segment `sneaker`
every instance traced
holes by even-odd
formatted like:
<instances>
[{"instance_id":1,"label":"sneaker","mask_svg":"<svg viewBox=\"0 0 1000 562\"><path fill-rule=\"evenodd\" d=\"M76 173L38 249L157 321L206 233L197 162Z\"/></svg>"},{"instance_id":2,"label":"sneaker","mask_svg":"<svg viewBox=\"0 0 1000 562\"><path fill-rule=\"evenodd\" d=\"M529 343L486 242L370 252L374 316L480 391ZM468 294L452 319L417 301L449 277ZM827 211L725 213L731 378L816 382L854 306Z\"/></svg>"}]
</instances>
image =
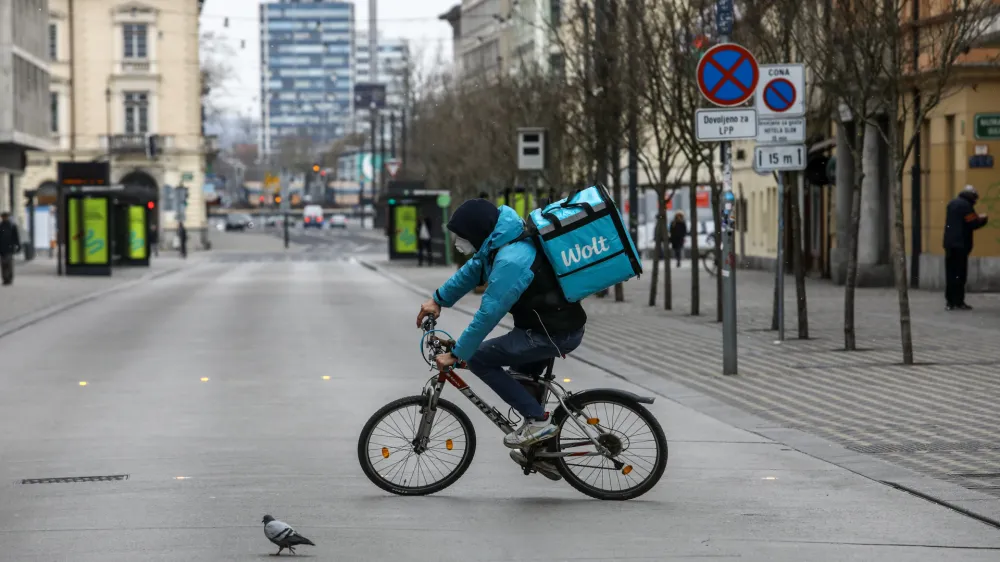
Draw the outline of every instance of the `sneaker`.
<instances>
[{"instance_id":1,"label":"sneaker","mask_svg":"<svg viewBox=\"0 0 1000 562\"><path fill-rule=\"evenodd\" d=\"M549 415L547 412L544 420L532 420L526 419L524 424L517 430L505 436L503 442L508 448L519 449L529 447L554 436L557 430L556 426L552 423Z\"/></svg>"},{"instance_id":2,"label":"sneaker","mask_svg":"<svg viewBox=\"0 0 1000 562\"><path fill-rule=\"evenodd\" d=\"M532 468L550 480L557 481L562 478L554 464L551 461L537 460L532 463ZM527 460L524 454L518 450L512 450L510 453L510 458L522 467L527 464Z\"/></svg>"}]
</instances>

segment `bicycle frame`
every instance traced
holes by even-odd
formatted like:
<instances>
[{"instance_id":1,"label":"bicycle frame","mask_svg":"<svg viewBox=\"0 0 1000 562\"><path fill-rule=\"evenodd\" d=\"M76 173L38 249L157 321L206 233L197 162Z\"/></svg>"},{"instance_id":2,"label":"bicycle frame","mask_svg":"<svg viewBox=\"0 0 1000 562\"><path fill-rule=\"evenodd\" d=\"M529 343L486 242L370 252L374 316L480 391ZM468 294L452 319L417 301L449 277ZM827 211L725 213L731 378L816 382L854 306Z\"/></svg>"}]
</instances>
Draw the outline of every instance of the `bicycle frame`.
<instances>
[{"instance_id":1,"label":"bicycle frame","mask_svg":"<svg viewBox=\"0 0 1000 562\"><path fill-rule=\"evenodd\" d=\"M452 369L447 369L430 378L422 393L428 400L422 412L421 422L414 441L415 447L419 450L426 448L436 412L437 401L443 390L446 382L451 384L491 421L506 434L515 431L513 423L497 409L479 397L463 379ZM565 398L568 394L547 377L539 380L546 388L542 403L547 402L550 393L555 396L570 417L589 439L570 443L569 446L594 445L597 451L579 453L562 451L558 452L539 451L534 453L533 457L610 456L609 451L587 429L592 427L600 434L606 433L600 427L582 424L573 410L566 404Z\"/></svg>"}]
</instances>

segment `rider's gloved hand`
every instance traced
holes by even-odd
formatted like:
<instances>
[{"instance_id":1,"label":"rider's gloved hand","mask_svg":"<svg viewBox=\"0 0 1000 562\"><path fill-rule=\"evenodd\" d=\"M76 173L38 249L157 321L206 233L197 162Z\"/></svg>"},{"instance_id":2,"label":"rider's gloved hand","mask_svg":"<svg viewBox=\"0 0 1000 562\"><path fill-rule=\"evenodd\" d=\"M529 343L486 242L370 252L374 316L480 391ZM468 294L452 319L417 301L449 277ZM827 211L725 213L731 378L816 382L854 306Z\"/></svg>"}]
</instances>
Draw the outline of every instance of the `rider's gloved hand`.
<instances>
[{"instance_id":1,"label":"rider's gloved hand","mask_svg":"<svg viewBox=\"0 0 1000 562\"><path fill-rule=\"evenodd\" d=\"M441 306L436 303L433 299L430 299L421 305L416 322L417 327L420 328L425 317L430 315L436 318L440 315L441 310Z\"/></svg>"}]
</instances>

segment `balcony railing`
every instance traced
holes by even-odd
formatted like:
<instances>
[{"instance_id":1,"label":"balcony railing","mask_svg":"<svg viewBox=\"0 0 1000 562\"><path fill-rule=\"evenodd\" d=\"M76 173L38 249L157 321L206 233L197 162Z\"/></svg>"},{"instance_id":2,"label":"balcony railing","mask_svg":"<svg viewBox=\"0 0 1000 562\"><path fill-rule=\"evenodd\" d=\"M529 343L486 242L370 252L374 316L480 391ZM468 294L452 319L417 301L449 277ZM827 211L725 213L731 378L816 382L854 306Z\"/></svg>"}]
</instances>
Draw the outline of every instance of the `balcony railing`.
<instances>
[{"instance_id":1,"label":"balcony railing","mask_svg":"<svg viewBox=\"0 0 1000 562\"><path fill-rule=\"evenodd\" d=\"M126 59L121 62L122 73L127 74L148 74L151 70L151 65L150 61L141 59Z\"/></svg>"},{"instance_id":2,"label":"balcony railing","mask_svg":"<svg viewBox=\"0 0 1000 562\"><path fill-rule=\"evenodd\" d=\"M135 152L145 153L147 149L147 134L120 134L110 136L110 152L114 154L137 153Z\"/></svg>"},{"instance_id":3,"label":"balcony railing","mask_svg":"<svg viewBox=\"0 0 1000 562\"><path fill-rule=\"evenodd\" d=\"M152 138L153 144L157 155L174 148L174 137L171 135L150 135L142 133L124 134L111 135L109 144L109 137L105 135L100 136L102 150L108 151L112 154L146 154L149 141L147 139Z\"/></svg>"}]
</instances>

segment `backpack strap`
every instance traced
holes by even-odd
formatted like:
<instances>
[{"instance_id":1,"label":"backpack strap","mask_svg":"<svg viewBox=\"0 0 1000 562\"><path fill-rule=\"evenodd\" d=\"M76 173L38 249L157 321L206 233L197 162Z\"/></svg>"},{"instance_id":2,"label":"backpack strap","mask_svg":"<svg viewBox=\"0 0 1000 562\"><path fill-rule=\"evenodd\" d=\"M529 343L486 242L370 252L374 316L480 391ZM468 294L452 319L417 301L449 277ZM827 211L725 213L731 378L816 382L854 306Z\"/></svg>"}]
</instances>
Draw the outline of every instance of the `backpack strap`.
<instances>
[{"instance_id":1,"label":"backpack strap","mask_svg":"<svg viewBox=\"0 0 1000 562\"><path fill-rule=\"evenodd\" d=\"M513 240L499 247L492 250L488 253L487 260L488 266L492 267L499 250L507 246L530 238L535 244L538 250L537 236L538 232L535 226L529 221L525 221L523 232Z\"/></svg>"}]
</instances>

